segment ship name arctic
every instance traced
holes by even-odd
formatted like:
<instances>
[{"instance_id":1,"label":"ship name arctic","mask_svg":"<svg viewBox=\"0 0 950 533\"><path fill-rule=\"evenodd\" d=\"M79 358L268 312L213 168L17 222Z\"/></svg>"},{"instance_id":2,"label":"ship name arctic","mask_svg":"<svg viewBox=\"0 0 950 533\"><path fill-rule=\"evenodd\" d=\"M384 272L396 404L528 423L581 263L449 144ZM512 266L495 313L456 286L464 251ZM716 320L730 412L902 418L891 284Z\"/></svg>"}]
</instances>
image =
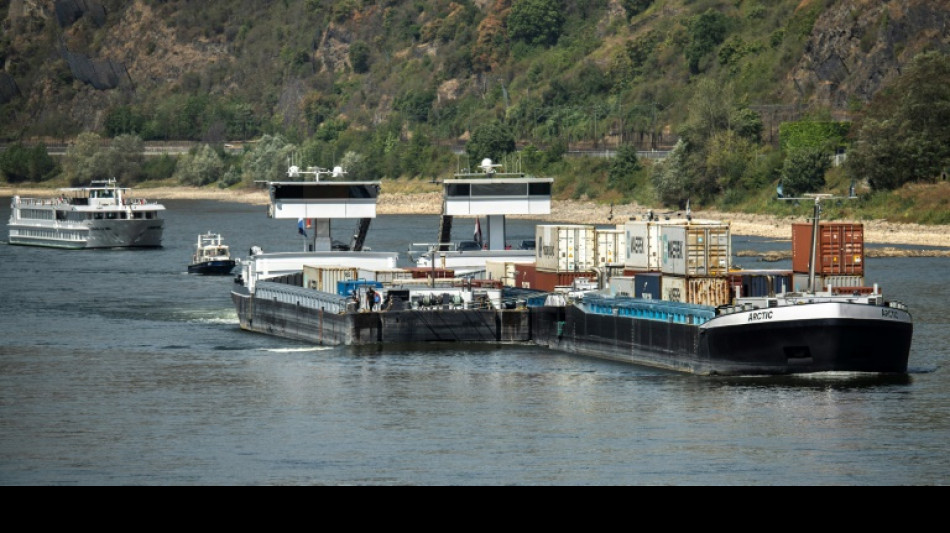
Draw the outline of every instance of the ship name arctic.
<instances>
[{"instance_id":1,"label":"ship name arctic","mask_svg":"<svg viewBox=\"0 0 950 533\"><path fill-rule=\"evenodd\" d=\"M773 311L760 311L758 312L753 312L749 313L748 322L753 322L767 320L771 320L773 317Z\"/></svg>"}]
</instances>

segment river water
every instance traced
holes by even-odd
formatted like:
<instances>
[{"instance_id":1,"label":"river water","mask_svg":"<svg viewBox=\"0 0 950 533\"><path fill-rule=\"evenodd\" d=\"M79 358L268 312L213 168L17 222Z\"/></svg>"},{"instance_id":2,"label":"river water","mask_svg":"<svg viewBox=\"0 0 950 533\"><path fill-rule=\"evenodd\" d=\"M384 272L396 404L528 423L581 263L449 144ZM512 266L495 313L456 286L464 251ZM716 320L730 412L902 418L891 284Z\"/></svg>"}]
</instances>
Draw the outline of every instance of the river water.
<instances>
[{"instance_id":1,"label":"river water","mask_svg":"<svg viewBox=\"0 0 950 533\"><path fill-rule=\"evenodd\" d=\"M760 485L946 485L950 480L950 306L947 258L868 258L868 280L879 282L889 297L907 302L916 321L909 375L897 377L847 375L771 378L698 377L559 353L535 347L444 345L397 352L381 348L323 348L239 330L229 296L231 278L188 276L186 267L199 232L220 232L240 257L254 244L269 252L301 249L294 222L267 219L265 207L223 202L167 200L165 247L152 251L66 251L16 246L0 245L0 485ZM406 250L410 241L434 241L439 223L436 216L379 216L366 243L376 250ZM736 236L733 249L787 249L790 243ZM509 220L508 234L511 241L534 237L531 221ZM789 263L761 263L745 257L735 260L747 268L791 268ZM0 197L0 221L9 218L9 199ZM457 224L455 238L467 238L466 229Z\"/></svg>"}]
</instances>

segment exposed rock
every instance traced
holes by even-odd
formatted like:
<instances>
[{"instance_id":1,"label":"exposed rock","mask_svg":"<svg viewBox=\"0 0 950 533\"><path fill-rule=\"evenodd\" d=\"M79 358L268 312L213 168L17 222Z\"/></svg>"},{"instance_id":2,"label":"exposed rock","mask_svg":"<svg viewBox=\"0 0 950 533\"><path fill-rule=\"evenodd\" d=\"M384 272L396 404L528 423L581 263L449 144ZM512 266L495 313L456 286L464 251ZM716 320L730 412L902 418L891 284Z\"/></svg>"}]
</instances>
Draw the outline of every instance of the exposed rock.
<instances>
[{"instance_id":1,"label":"exposed rock","mask_svg":"<svg viewBox=\"0 0 950 533\"><path fill-rule=\"evenodd\" d=\"M834 3L817 19L801 60L789 76L803 101L836 109L848 109L851 98L866 102L891 79L919 52L930 49L950 50L950 0L847 0Z\"/></svg>"}]
</instances>

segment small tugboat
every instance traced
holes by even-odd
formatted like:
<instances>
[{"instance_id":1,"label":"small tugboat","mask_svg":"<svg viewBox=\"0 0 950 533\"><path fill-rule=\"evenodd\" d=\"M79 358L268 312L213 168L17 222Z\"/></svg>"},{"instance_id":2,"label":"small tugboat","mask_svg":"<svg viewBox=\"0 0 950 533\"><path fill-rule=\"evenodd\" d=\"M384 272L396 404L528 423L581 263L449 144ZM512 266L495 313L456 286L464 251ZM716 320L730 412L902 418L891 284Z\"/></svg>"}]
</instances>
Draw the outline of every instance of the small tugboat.
<instances>
[{"instance_id":1,"label":"small tugboat","mask_svg":"<svg viewBox=\"0 0 950 533\"><path fill-rule=\"evenodd\" d=\"M231 257L229 246L223 244L221 235L209 232L199 235L197 241L191 264L188 265L188 273L207 275L229 275L236 266L236 261Z\"/></svg>"}]
</instances>

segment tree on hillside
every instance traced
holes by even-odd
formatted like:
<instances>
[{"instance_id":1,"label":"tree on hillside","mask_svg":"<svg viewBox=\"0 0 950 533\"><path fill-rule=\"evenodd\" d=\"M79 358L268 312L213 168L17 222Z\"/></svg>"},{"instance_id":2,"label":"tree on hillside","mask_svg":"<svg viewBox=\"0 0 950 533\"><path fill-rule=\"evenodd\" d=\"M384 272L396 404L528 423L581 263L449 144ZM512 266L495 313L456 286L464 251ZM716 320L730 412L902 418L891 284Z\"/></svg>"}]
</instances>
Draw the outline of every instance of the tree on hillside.
<instances>
[{"instance_id":1,"label":"tree on hillside","mask_svg":"<svg viewBox=\"0 0 950 533\"><path fill-rule=\"evenodd\" d=\"M71 185L87 185L90 180L116 178L120 183L128 185L135 183L141 178L144 159L144 143L138 136L125 134L117 136L106 146L99 135L91 132L84 132L79 135L74 143L68 147L63 162L64 174Z\"/></svg>"},{"instance_id":2,"label":"tree on hillside","mask_svg":"<svg viewBox=\"0 0 950 533\"><path fill-rule=\"evenodd\" d=\"M516 147L513 135L509 129L502 123L496 121L477 127L473 132L471 138L466 145L466 151L473 166L486 158L497 161L506 155L515 151Z\"/></svg>"},{"instance_id":3,"label":"tree on hillside","mask_svg":"<svg viewBox=\"0 0 950 533\"><path fill-rule=\"evenodd\" d=\"M729 17L713 9L708 10L694 18L689 25L689 42L684 50L690 73L696 74L700 72L700 61L724 41L728 31Z\"/></svg>"},{"instance_id":4,"label":"tree on hillside","mask_svg":"<svg viewBox=\"0 0 950 533\"><path fill-rule=\"evenodd\" d=\"M627 15L627 18L630 19L646 10L653 2L653 0L620 0L620 4L624 9Z\"/></svg>"},{"instance_id":5,"label":"tree on hillside","mask_svg":"<svg viewBox=\"0 0 950 533\"><path fill-rule=\"evenodd\" d=\"M562 13L563 9L559 0L515 0L506 21L509 37L513 40L518 40L535 45L550 46L556 44L560 35L565 19Z\"/></svg>"},{"instance_id":6,"label":"tree on hillside","mask_svg":"<svg viewBox=\"0 0 950 533\"><path fill-rule=\"evenodd\" d=\"M694 201L706 201L739 183L754 165L755 153L762 131L762 124L760 116L741 104L735 96L733 83L722 85L709 78L699 80L689 103L689 117L680 129L680 134L684 142L683 167L680 171L690 175L691 191Z\"/></svg>"},{"instance_id":7,"label":"tree on hillside","mask_svg":"<svg viewBox=\"0 0 950 533\"><path fill-rule=\"evenodd\" d=\"M930 182L947 173L950 168L950 57L945 53L933 51L917 55L901 76L874 98L863 121L858 126L857 139L848 155L846 169L855 179L866 179L873 190L891 190L912 182Z\"/></svg>"},{"instance_id":8,"label":"tree on hillside","mask_svg":"<svg viewBox=\"0 0 950 533\"><path fill-rule=\"evenodd\" d=\"M831 165L830 153L819 147L805 147L792 150L785 159L781 172L782 195L793 197L797 197L807 193L818 192L825 184L825 174Z\"/></svg>"},{"instance_id":9,"label":"tree on hillside","mask_svg":"<svg viewBox=\"0 0 950 533\"><path fill-rule=\"evenodd\" d=\"M58 169L56 163L49 154L46 146L41 144L31 147L25 146L21 143L16 143L3 150L0 154L0 173L9 183L32 182L44 181L53 177Z\"/></svg>"},{"instance_id":10,"label":"tree on hillside","mask_svg":"<svg viewBox=\"0 0 950 533\"><path fill-rule=\"evenodd\" d=\"M608 185L610 188L617 189L627 192L632 188L632 183L634 174L642 169L643 167L638 158L636 148L631 145L624 145L619 148L616 156L611 163L608 172Z\"/></svg>"},{"instance_id":11,"label":"tree on hillside","mask_svg":"<svg viewBox=\"0 0 950 533\"><path fill-rule=\"evenodd\" d=\"M689 161L688 146L681 138L667 158L653 165L650 177L658 200L661 204L680 208L684 207L695 187L694 181L695 177L689 170Z\"/></svg>"},{"instance_id":12,"label":"tree on hillside","mask_svg":"<svg viewBox=\"0 0 950 533\"><path fill-rule=\"evenodd\" d=\"M177 164L174 176L181 184L195 186L204 186L219 181L224 175L225 165L216 151L206 143L194 148L180 158Z\"/></svg>"},{"instance_id":13,"label":"tree on hillside","mask_svg":"<svg viewBox=\"0 0 950 533\"><path fill-rule=\"evenodd\" d=\"M243 170L244 174L243 181L248 184L252 184L255 180L273 180L286 179L289 162L297 151L297 147L280 135L264 135L252 150L245 155Z\"/></svg>"}]
</instances>

